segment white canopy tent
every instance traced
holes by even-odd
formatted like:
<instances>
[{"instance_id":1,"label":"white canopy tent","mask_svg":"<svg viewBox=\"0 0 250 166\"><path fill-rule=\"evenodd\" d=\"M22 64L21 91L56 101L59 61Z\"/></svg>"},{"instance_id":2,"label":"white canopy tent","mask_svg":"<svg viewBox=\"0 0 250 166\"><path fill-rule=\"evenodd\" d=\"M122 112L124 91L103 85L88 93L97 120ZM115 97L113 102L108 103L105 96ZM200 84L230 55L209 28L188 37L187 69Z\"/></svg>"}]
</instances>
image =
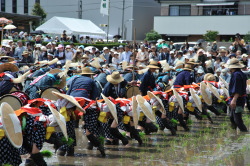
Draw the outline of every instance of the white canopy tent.
<instances>
[{"instance_id":1,"label":"white canopy tent","mask_svg":"<svg viewBox=\"0 0 250 166\"><path fill-rule=\"evenodd\" d=\"M88 20L78 19L74 18L60 17L53 16L55 17L53 17L40 26L36 28L36 32L37 30L41 30L45 33L52 34L62 34L64 30L66 30L66 34L82 35L87 35L85 36L92 35L101 36L105 37L106 35L106 33L92 22L93 21Z\"/></svg>"}]
</instances>

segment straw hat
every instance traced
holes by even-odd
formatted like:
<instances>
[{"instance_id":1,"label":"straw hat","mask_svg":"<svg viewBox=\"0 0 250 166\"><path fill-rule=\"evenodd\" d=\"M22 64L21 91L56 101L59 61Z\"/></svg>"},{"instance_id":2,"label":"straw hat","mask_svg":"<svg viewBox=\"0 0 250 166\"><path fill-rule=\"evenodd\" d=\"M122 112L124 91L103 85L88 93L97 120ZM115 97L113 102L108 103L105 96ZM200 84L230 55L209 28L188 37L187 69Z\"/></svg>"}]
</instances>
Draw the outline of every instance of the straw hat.
<instances>
[{"instance_id":1,"label":"straw hat","mask_svg":"<svg viewBox=\"0 0 250 166\"><path fill-rule=\"evenodd\" d=\"M227 89L229 88L229 84L220 76L219 75L219 80L224 84Z\"/></svg>"},{"instance_id":2,"label":"straw hat","mask_svg":"<svg viewBox=\"0 0 250 166\"><path fill-rule=\"evenodd\" d=\"M195 62L195 61L196 60L192 58L188 60L190 61L187 62L187 64L200 64Z\"/></svg>"},{"instance_id":3,"label":"straw hat","mask_svg":"<svg viewBox=\"0 0 250 166\"><path fill-rule=\"evenodd\" d=\"M107 81L113 84L118 84L123 81L124 81L124 79L120 74L118 71L113 72L111 75L109 75L106 77Z\"/></svg>"},{"instance_id":4,"label":"straw hat","mask_svg":"<svg viewBox=\"0 0 250 166\"><path fill-rule=\"evenodd\" d=\"M207 85L212 93L213 93L215 97L218 97L216 98L220 100L221 98L220 99L220 94L218 93L217 88L215 88L212 84L208 83L207 84Z\"/></svg>"},{"instance_id":5,"label":"straw hat","mask_svg":"<svg viewBox=\"0 0 250 166\"><path fill-rule=\"evenodd\" d=\"M207 81L216 81L216 77L212 74L207 77Z\"/></svg>"},{"instance_id":6,"label":"straw hat","mask_svg":"<svg viewBox=\"0 0 250 166\"><path fill-rule=\"evenodd\" d=\"M82 59L89 59L88 55L86 54L85 53L82 57Z\"/></svg>"},{"instance_id":7,"label":"straw hat","mask_svg":"<svg viewBox=\"0 0 250 166\"><path fill-rule=\"evenodd\" d=\"M221 52L225 53L228 52L224 49L220 49L219 53L223 53Z\"/></svg>"},{"instance_id":8,"label":"straw hat","mask_svg":"<svg viewBox=\"0 0 250 166\"><path fill-rule=\"evenodd\" d=\"M85 74L86 75L94 75L96 73L92 73L91 69L88 67L84 67L83 69L82 67L82 71L81 75Z\"/></svg>"},{"instance_id":9,"label":"straw hat","mask_svg":"<svg viewBox=\"0 0 250 166\"><path fill-rule=\"evenodd\" d=\"M132 99L132 105L133 119L134 124L135 128L137 127L139 119L139 111L137 110L138 104L136 98L136 96L133 96Z\"/></svg>"},{"instance_id":10,"label":"straw hat","mask_svg":"<svg viewBox=\"0 0 250 166\"><path fill-rule=\"evenodd\" d=\"M21 100L17 97L13 95L9 94L4 94L6 95L1 96L0 100L0 104L4 103L5 102L9 104L14 110L16 110L20 109L23 105Z\"/></svg>"},{"instance_id":11,"label":"straw hat","mask_svg":"<svg viewBox=\"0 0 250 166\"><path fill-rule=\"evenodd\" d=\"M68 136L67 132L66 123L64 116L61 114L50 105L48 105L49 108L52 113L52 114L60 128L63 134L66 139L67 140L68 140Z\"/></svg>"},{"instance_id":12,"label":"straw hat","mask_svg":"<svg viewBox=\"0 0 250 166\"><path fill-rule=\"evenodd\" d=\"M1 64L0 67L0 73L7 71L15 72L19 71L18 67L15 65L11 63L3 63L5 64Z\"/></svg>"},{"instance_id":13,"label":"straw hat","mask_svg":"<svg viewBox=\"0 0 250 166\"><path fill-rule=\"evenodd\" d=\"M113 103L105 96L101 93L101 95L108 107L113 117L117 123L118 125L118 120L116 107L114 103Z\"/></svg>"},{"instance_id":14,"label":"straw hat","mask_svg":"<svg viewBox=\"0 0 250 166\"><path fill-rule=\"evenodd\" d=\"M208 77L214 75L212 73L208 73L204 75L204 79L205 81L209 81L208 78ZM211 78L210 79L211 81Z\"/></svg>"},{"instance_id":15,"label":"straw hat","mask_svg":"<svg viewBox=\"0 0 250 166\"><path fill-rule=\"evenodd\" d=\"M29 52L25 50L25 51L22 52L22 55L29 55Z\"/></svg>"},{"instance_id":16,"label":"straw hat","mask_svg":"<svg viewBox=\"0 0 250 166\"><path fill-rule=\"evenodd\" d=\"M229 63L230 64L227 64L223 65L227 68L243 68L246 66L242 64L241 64L237 58L232 58Z\"/></svg>"},{"instance_id":17,"label":"straw hat","mask_svg":"<svg viewBox=\"0 0 250 166\"><path fill-rule=\"evenodd\" d=\"M177 61L177 62L174 69L177 70L175 69L183 68L184 62L180 61Z\"/></svg>"},{"instance_id":18,"label":"straw hat","mask_svg":"<svg viewBox=\"0 0 250 166\"><path fill-rule=\"evenodd\" d=\"M125 70L126 70L128 63L127 61L123 61L122 64L122 69Z\"/></svg>"},{"instance_id":19,"label":"straw hat","mask_svg":"<svg viewBox=\"0 0 250 166\"><path fill-rule=\"evenodd\" d=\"M8 56L0 56L0 60L1 59L0 61L3 61L5 59L7 59L9 63L10 62L11 62L15 60L15 58Z\"/></svg>"},{"instance_id":20,"label":"straw hat","mask_svg":"<svg viewBox=\"0 0 250 166\"><path fill-rule=\"evenodd\" d=\"M183 70L188 70L192 71L192 66L189 64L185 64Z\"/></svg>"},{"instance_id":21,"label":"straw hat","mask_svg":"<svg viewBox=\"0 0 250 166\"><path fill-rule=\"evenodd\" d=\"M178 103L182 110L183 112L184 110L184 108L183 99L180 95L175 89L176 88L173 88L173 92L175 97L176 97Z\"/></svg>"},{"instance_id":22,"label":"straw hat","mask_svg":"<svg viewBox=\"0 0 250 166\"><path fill-rule=\"evenodd\" d=\"M166 114L166 112L163 104L161 99L153 94L152 92L148 91L147 94L151 100L151 98L154 98L159 102L161 107L160 110L163 114Z\"/></svg>"},{"instance_id":23,"label":"straw hat","mask_svg":"<svg viewBox=\"0 0 250 166\"><path fill-rule=\"evenodd\" d=\"M200 98L195 92L193 88L189 88L189 90L193 99L195 104L198 109L202 112L202 103Z\"/></svg>"},{"instance_id":24,"label":"straw hat","mask_svg":"<svg viewBox=\"0 0 250 166\"><path fill-rule=\"evenodd\" d=\"M81 106L76 100L75 98L69 95L64 94L53 91L52 90L52 94L56 96L61 99L66 99L67 100L76 106L79 111L84 112L86 111L81 107Z\"/></svg>"},{"instance_id":25,"label":"straw hat","mask_svg":"<svg viewBox=\"0 0 250 166\"><path fill-rule=\"evenodd\" d=\"M141 95L137 95L136 98L137 101L139 106L147 118L148 118L153 122L157 121L156 120L156 118L154 114L153 113L151 106Z\"/></svg>"},{"instance_id":26,"label":"straw hat","mask_svg":"<svg viewBox=\"0 0 250 166\"><path fill-rule=\"evenodd\" d=\"M202 98L203 98L205 103L208 105L212 105L212 97L210 93L210 91L209 93L206 85L204 82L202 82L200 83L200 87Z\"/></svg>"},{"instance_id":27,"label":"straw hat","mask_svg":"<svg viewBox=\"0 0 250 166\"><path fill-rule=\"evenodd\" d=\"M229 94L228 88L227 90L225 87L222 87L222 89L227 97L227 98L230 97Z\"/></svg>"},{"instance_id":28,"label":"straw hat","mask_svg":"<svg viewBox=\"0 0 250 166\"><path fill-rule=\"evenodd\" d=\"M19 148L22 146L23 142L22 130L20 122L14 111L11 106L7 103L2 103L0 107L0 113L2 121L2 124L5 132L8 138L11 143L15 148Z\"/></svg>"},{"instance_id":29,"label":"straw hat","mask_svg":"<svg viewBox=\"0 0 250 166\"><path fill-rule=\"evenodd\" d=\"M57 99L58 101L59 97L52 94L53 91L58 91L56 92L60 93L60 90L58 88L54 87L50 87L45 89L41 92L40 97L43 98L56 101Z\"/></svg>"},{"instance_id":30,"label":"straw hat","mask_svg":"<svg viewBox=\"0 0 250 166\"><path fill-rule=\"evenodd\" d=\"M159 69L158 64L158 62L156 61L150 61L150 64L146 67L151 68Z\"/></svg>"},{"instance_id":31,"label":"straw hat","mask_svg":"<svg viewBox=\"0 0 250 166\"><path fill-rule=\"evenodd\" d=\"M89 63L91 66L97 69L98 69L102 68L100 64L98 59L96 58L91 62Z\"/></svg>"}]
</instances>

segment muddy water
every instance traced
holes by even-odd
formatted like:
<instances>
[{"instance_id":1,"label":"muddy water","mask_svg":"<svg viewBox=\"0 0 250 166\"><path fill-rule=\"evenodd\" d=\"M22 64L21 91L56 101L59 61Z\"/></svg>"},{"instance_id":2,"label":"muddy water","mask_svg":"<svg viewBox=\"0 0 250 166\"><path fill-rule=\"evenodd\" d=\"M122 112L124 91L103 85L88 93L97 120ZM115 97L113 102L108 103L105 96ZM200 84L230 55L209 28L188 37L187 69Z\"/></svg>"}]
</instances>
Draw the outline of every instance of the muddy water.
<instances>
[{"instance_id":1,"label":"muddy water","mask_svg":"<svg viewBox=\"0 0 250 166\"><path fill-rule=\"evenodd\" d=\"M212 165L210 166L219 165L224 165L237 166L250 165L250 133L243 133L230 129L228 117L224 115L220 116L214 117L214 124L210 124L208 120L198 121L192 118L193 124L190 125L191 132L184 132L182 128L178 127L178 136L171 136L170 132L166 129L145 137L143 138L144 142L143 146L138 147L136 141L130 141L130 144L126 146L121 145L117 146L105 145L107 157L102 159L98 150L86 150L87 143L87 139L82 133L82 129L76 129L78 140L78 145L75 149L75 157L62 157L54 155L52 158L46 159L47 165L62 165L73 166L92 165L96 166L101 165L108 165L112 166L121 165L129 166L136 165L156 165L154 166L163 165ZM53 151L52 145L45 143L44 150L49 150ZM246 113L245 119L248 129L250 126L250 119ZM23 161L24 161L27 156L23 156Z\"/></svg>"}]
</instances>

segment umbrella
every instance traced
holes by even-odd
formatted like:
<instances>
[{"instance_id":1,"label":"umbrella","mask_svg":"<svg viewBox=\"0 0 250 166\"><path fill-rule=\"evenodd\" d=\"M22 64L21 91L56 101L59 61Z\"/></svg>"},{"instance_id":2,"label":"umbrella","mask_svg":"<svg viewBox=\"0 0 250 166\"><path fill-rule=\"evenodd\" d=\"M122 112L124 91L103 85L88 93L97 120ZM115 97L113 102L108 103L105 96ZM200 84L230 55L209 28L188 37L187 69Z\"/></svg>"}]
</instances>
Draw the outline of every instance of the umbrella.
<instances>
[{"instance_id":1,"label":"umbrella","mask_svg":"<svg viewBox=\"0 0 250 166\"><path fill-rule=\"evenodd\" d=\"M120 35L116 35L112 37L114 38L118 38L119 39L123 37Z\"/></svg>"},{"instance_id":2,"label":"umbrella","mask_svg":"<svg viewBox=\"0 0 250 166\"><path fill-rule=\"evenodd\" d=\"M16 29L17 27L11 24L7 25L2 29L8 29L8 30L12 29Z\"/></svg>"},{"instance_id":3,"label":"umbrella","mask_svg":"<svg viewBox=\"0 0 250 166\"><path fill-rule=\"evenodd\" d=\"M3 39L3 33L4 29L3 31L4 24L9 24L14 23L12 21L7 19L3 17L1 17L0 20L0 24L2 24L2 29L1 42Z\"/></svg>"},{"instance_id":4,"label":"umbrella","mask_svg":"<svg viewBox=\"0 0 250 166\"><path fill-rule=\"evenodd\" d=\"M41 30L38 30L30 32L30 34L46 34Z\"/></svg>"}]
</instances>

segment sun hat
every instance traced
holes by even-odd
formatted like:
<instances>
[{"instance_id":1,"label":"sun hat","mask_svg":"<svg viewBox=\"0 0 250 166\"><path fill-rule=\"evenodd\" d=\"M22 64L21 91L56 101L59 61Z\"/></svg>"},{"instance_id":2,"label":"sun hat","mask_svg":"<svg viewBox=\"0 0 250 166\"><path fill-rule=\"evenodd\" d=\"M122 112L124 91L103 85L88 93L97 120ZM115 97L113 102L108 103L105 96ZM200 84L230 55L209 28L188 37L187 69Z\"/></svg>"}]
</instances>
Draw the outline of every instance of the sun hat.
<instances>
[{"instance_id":1,"label":"sun hat","mask_svg":"<svg viewBox=\"0 0 250 166\"><path fill-rule=\"evenodd\" d=\"M242 57L248 57L248 55L246 54L242 54ZM6 45L6 47L7 47L7 46Z\"/></svg>"},{"instance_id":2,"label":"sun hat","mask_svg":"<svg viewBox=\"0 0 250 166\"><path fill-rule=\"evenodd\" d=\"M117 123L119 123L118 120L116 107L114 103L112 102L105 96L101 93L101 95L108 107L110 111L110 112L112 115L114 119Z\"/></svg>"},{"instance_id":3,"label":"sun hat","mask_svg":"<svg viewBox=\"0 0 250 166\"><path fill-rule=\"evenodd\" d=\"M86 112L84 110L74 97L69 95L60 93L53 91L52 94L59 97L61 99L65 99L70 102L77 107L78 110L82 112Z\"/></svg>"},{"instance_id":4,"label":"sun hat","mask_svg":"<svg viewBox=\"0 0 250 166\"><path fill-rule=\"evenodd\" d=\"M70 50L71 46L70 45L66 45L66 47L64 48L68 49L69 48Z\"/></svg>"},{"instance_id":5,"label":"sun hat","mask_svg":"<svg viewBox=\"0 0 250 166\"><path fill-rule=\"evenodd\" d=\"M193 47L189 47L188 51L194 51L194 48Z\"/></svg>"},{"instance_id":6,"label":"sun hat","mask_svg":"<svg viewBox=\"0 0 250 166\"><path fill-rule=\"evenodd\" d=\"M26 51L23 51L22 55L26 55L30 53L29 52L25 50Z\"/></svg>"},{"instance_id":7,"label":"sun hat","mask_svg":"<svg viewBox=\"0 0 250 166\"><path fill-rule=\"evenodd\" d=\"M208 105L212 105L212 97L210 92L209 92L207 87L205 83L203 82L201 82L200 85L200 89L202 97L203 98L205 103Z\"/></svg>"},{"instance_id":8,"label":"sun hat","mask_svg":"<svg viewBox=\"0 0 250 166\"><path fill-rule=\"evenodd\" d=\"M6 135L11 144L16 148L20 148L22 146L23 142L23 138L21 125L19 120L17 116L12 108L8 103L5 102L1 104L0 109L0 113L2 121L3 128Z\"/></svg>"},{"instance_id":9,"label":"sun hat","mask_svg":"<svg viewBox=\"0 0 250 166\"><path fill-rule=\"evenodd\" d=\"M19 71L18 67L15 65L11 63L4 63L0 65L0 73L7 71L15 72Z\"/></svg>"},{"instance_id":10,"label":"sun hat","mask_svg":"<svg viewBox=\"0 0 250 166\"><path fill-rule=\"evenodd\" d=\"M197 73L200 74L204 73L205 72L201 69L198 69Z\"/></svg>"},{"instance_id":11,"label":"sun hat","mask_svg":"<svg viewBox=\"0 0 250 166\"><path fill-rule=\"evenodd\" d=\"M184 62L180 61L176 61L178 62L175 64L175 70L181 68L183 68Z\"/></svg>"},{"instance_id":12,"label":"sun hat","mask_svg":"<svg viewBox=\"0 0 250 166\"><path fill-rule=\"evenodd\" d=\"M158 62L156 61L150 61L150 64L146 67L151 68L159 69L158 64Z\"/></svg>"},{"instance_id":13,"label":"sun hat","mask_svg":"<svg viewBox=\"0 0 250 166\"><path fill-rule=\"evenodd\" d=\"M153 122L157 121L156 120L156 117L154 113L153 112L151 105L147 102L148 101L144 99L141 95L137 95L136 98L139 108L140 108L147 118L148 118Z\"/></svg>"},{"instance_id":14,"label":"sun hat","mask_svg":"<svg viewBox=\"0 0 250 166\"><path fill-rule=\"evenodd\" d=\"M243 68L246 66L242 64L241 64L237 58L232 58L228 64L225 64L225 67L228 68Z\"/></svg>"},{"instance_id":15,"label":"sun hat","mask_svg":"<svg viewBox=\"0 0 250 166\"><path fill-rule=\"evenodd\" d=\"M81 75L85 74L86 75L92 75L96 73L92 73L91 69L88 67L84 67L82 70L82 71Z\"/></svg>"},{"instance_id":16,"label":"sun hat","mask_svg":"<svg viewBox=\"0 0 250 166\"><path fill-rule=\"evenodd\" d=\"M183 70L188 70L192 71L192 66L189 64L185 64Z\"/></svg>"},{"instance_id":17,"label":"sun hat","mask_svg":"<svg viewBox=\"0 0 250 166\"><path fill-rule=\"evenodd\" d=\"M186 63L189 64L198 64L200 63L196 63L195 60L196 59L190 58L188 62Z\"/></svg>"},{"instance_id":18,"label":"sun hat","mask_svg":"<svg viewBox=\"0 0 250 166\"><path fill-rule=\"evenodd\" d=\"M104 50L108 50L109 48L108 47L104 47L103 50L104 52Z\"/></svg>"},{"instance_id":19,"label":"sun hat","mask_svg":"<svg viewBox=\"0 0 250 166\"><path fill-rule=\"evenodd\" d=\"M218 52L222 53L226 53L227 51L224 49L222 49Z\"/></svg>"},{"instance_id":20,"label":"sun hat","mask_svg":"<svg viewBox=\"0 0 250 166\"><path fill-rule=\"evenodd\" d=\"M118 84L123 81L124 81L124 79L120 74L118 71L113 72L111 75L109 75L106 77L107 81L113 84Z\"/></svg>"}]
</instances>

